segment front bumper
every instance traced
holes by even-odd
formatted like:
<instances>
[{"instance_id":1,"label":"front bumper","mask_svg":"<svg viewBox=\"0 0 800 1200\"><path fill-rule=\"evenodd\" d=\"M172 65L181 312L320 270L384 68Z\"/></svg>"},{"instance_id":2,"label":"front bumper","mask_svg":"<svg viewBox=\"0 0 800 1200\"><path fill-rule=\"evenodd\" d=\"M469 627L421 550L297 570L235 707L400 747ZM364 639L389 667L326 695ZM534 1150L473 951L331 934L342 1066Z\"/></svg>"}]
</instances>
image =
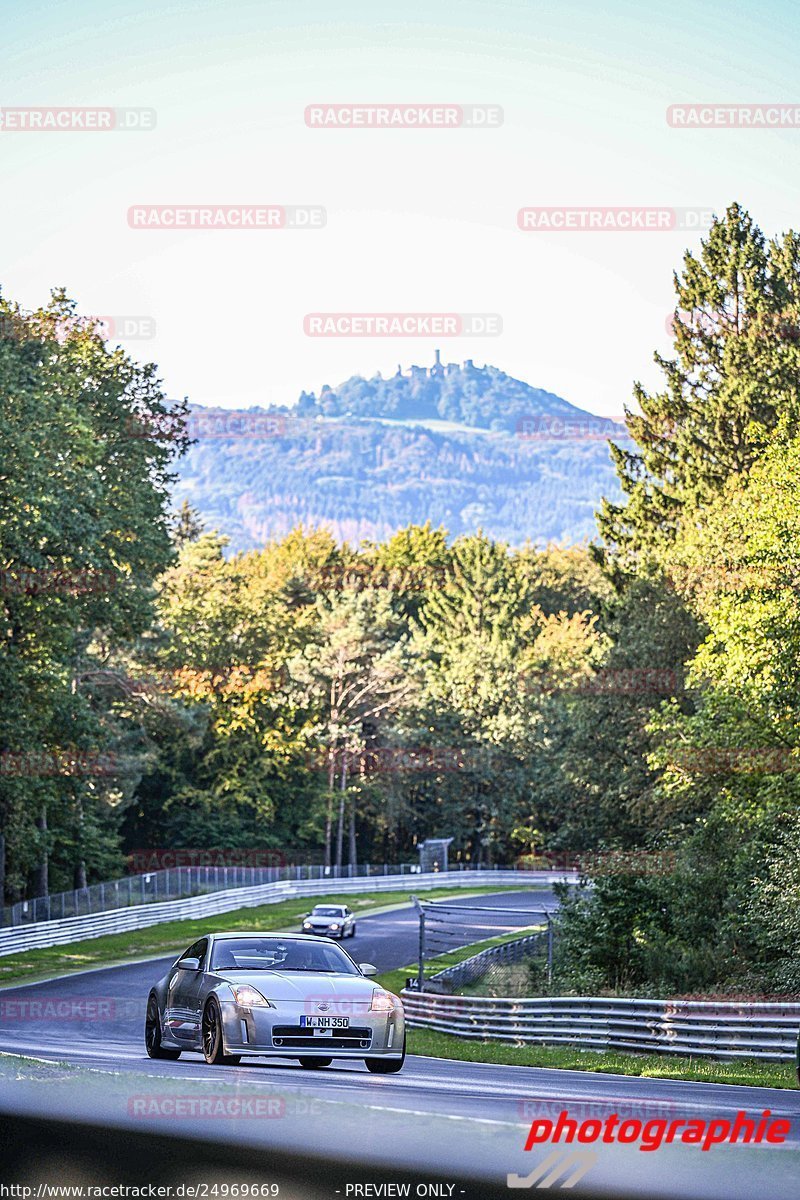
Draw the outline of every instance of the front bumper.
<instances>
[{"instance_id":1,"label":"front bumper","mask_svg":"<svg viewBox=\"0 0 800 1200\"><path fill-rule=\"evenodd\" d=\"M402 1057L405 1028L403 1009L396 1006L391 1012L371 1010L361 1005L348 1016L348 1027L322 1032L301 1028L300 1017L309 1013L302 1005L279 1002L272 1008L261 1007L245 1008L232 1001L221 1001L225 1050L231 1054L287 1057L295 1059L306 1056L341 1058L357 1058L374 1057L398 1059Z\"/></svg>"}]
</instances>

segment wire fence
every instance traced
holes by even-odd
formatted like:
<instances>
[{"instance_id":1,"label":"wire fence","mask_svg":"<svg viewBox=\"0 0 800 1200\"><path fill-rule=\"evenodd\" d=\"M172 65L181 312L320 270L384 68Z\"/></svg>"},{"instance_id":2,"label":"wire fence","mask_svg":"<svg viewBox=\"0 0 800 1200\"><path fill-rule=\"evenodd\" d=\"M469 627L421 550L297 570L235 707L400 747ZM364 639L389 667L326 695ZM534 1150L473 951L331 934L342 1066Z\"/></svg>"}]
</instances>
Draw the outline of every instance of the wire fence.
<instances>
[{"instance_id":1,"label":"wire fence","mask_svg":"<svg viewBox=\"0 0 800 1200\"><path fill-rule=\"evenodd\" d=\"M494 995L498 987L511 988L514 994L524 995L530 990L531 978L528 968L535 962L544 975L547 971L549 938L546 931L540 931L488 948L459 963L430 975L424 990L452 993L466 987L473 988L479 987L481 994ZM513 967L520 967L513 975L508 969ZM510 995L508 989L502 994Z\"/></svg>"},{"instance_id":2,"label":"wire fence","mask_svg":"<svg viewBox=\"0 0 800 1200\"><path fill-rule=\"evenodd\" d=\"M413 897L419 920L418 967L417 988L425 987L426 964L471 943L519 932L530 931L533 926L545 926L544 941L547 958L547 978L552 976L553 927L549 910L541 909L470 905L453 905L436 901L420 901L417 897ZM522 946L516 950L510 949L528 938L507 938L505 955L524 957L526 952ZM440 971L430 978L442 979L446 971ZM457 965L453 963L453 971L457 971ZM495 949L501 950L503 943ZM531 954L532 946L526 951Z\"/></svg>"},{"instance_id":3,"label":"wire fence","mask_svg":"<svg viewBox=\"0 0 800 1200\"><path fill-rule=\"evenodd\" d=\"M13 953L94 938L106 934L128 932L167 922L195 919L300 897L321 897L335 893L340 900L345 894L384 893L390 894L443 887L456 890L488 885L493 889L503 887L549 886L567 877L544 872L518 872L514 870L475 870L420 874L416 872L339 877L334 883L330 878L295 879L227 889L179 899L134 905L90 915L45 921L0 929L0 956Z\"/></svg>"},{"instance_id":4,"label":"wire fence","mask_svg":"<svg viewBox=\"0 0 800 1200\"><path fill-rule=\"evenodd\" d=\"M14 927L61 919L91 915L118 909L271 883L316 880L333 880L420 874L418 863L382 864L366 864L356 866L328 867L317 864L286 865L263 867L228 866L180 866L133 874L81 888L17 902L0 910L0 927ZM479 869L469 864L452 864L443 876ZM509 870L496 866L488 870Z\"/></svg>"},{"instance_id":5,"label":"wire fence","mask_svg":"<svg viewBox=\"0 0 800 1200\"><path fill-rule=\"evenodd\" d=\"M2 925L15 927L45 921L83 916L139 905L276 882L318 879L341 879L418 873L418 864L362 864L357 867L326 867L319 865L274 866L270 867L210 866L184 866L139 873L73 890L22 901L2 909Z\"/></svg>"}]
</instances>

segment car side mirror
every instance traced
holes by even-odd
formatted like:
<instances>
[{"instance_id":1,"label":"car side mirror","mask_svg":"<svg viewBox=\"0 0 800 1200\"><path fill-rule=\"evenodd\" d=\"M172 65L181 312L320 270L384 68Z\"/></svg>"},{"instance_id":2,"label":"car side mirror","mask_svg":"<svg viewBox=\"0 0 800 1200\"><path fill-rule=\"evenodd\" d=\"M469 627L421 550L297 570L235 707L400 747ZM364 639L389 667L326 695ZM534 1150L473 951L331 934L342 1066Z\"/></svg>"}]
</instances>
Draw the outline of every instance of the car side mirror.
<instances>
[{"instance_id":1,"label":"car side mirror","mask_svg":"<svg viewBox=\"0 0 800 1200\"><path fill-rule=\"evenodd\" d=\"M198 971L200 966L200 960L194 957L191 957L178 960L177 967L184 970Z\"/></svg>"},{"instance_id":2,"label":"car side mirror","mask_svg":"<svg viewBox=\"0 0 800 1200\"><path fill-rule=\"evenodd\" d=\"M364 976L373 976L377 974L378 970L376 966L370 963L360 963L359 968Z\"/></svg>"}]
</instances>

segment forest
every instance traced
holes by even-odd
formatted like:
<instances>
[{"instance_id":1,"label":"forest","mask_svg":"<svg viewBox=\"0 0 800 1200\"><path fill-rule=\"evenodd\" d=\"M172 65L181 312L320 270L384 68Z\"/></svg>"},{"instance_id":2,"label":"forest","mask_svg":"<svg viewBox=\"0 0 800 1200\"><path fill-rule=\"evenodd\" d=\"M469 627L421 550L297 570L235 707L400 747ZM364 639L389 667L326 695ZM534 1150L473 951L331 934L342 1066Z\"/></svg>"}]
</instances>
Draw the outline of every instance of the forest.
<instances>
[{"instance_id":1,"label":"forest","mask_svg":"<svg viewBox=\"0 0 800 1200\"><path fill-rule=\"evenodd\" d=\"M324 385L318 396L304 391L295 406L233 411L192 405L187 422L192 444L179 463L174 495L178 504L185 499L230 538L229 551L256 549L302 525L328 528L338 540L356 547L363 541L384 541L408 525L443 525L451 538L479 531L512 545L579 544L597 537L594 512L600 497L622 498L606 442L611 435L627 441L625 426L585 412L557 396L519 381L491 366L478 367L470 362L412 368L389 378L356 376L334 388Z\"/></svg>"},{"instance_id":2,"label":"forest","mask_svg":"<svg viewBox=\"0 0 800 1200\"><path fill-rule=\"evenodd\" d=\"M0 301L0 588L5 619L0 657L0 796L2 884L6 902L123 874L128 854L145 847L261 847L300 862L411 862L421 838L450 836L455 861L487 864L542 863L557 854L583 855L589 887L564 896L558 983L565 988L787 994L800 991L800 820L800 602L800 234L767 240L749 214L733 203L675 273L674 348L658 361L664 384L652 393L637 385L626 418L628 437L610 445L618 484L597 513L597 540L588 544L510 544L485 530L467 533L428 518L355 545L314 524L300 524L240 552L190 504L174 505L175 480L189 441L183 410L168 403L154 364L141 365L103 341L62 291L32 315Z\"/></svg>"}]
</instances>

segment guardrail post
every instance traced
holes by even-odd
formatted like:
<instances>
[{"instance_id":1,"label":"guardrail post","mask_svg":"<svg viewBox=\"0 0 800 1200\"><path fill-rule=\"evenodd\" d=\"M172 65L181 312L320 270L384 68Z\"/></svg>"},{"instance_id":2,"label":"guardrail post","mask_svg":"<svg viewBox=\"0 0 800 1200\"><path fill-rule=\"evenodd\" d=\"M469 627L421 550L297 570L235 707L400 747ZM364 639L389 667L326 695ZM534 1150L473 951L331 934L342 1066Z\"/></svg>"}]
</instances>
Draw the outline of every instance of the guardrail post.
<instances>
[{"instance_id":1,"label":"guardrail post","mask_svg":"<svg viewBox=\"0 0 800 1200\"><path fill-rule=\"evenodd\" d=\"M413 894L410 898L417 910L419 915L418 971L417 978L418 988L421 992L424 984L424 968L426 944L425 931L425 914L424 909L417 896Z\"/></svg>"},{"instance_id":2,"label":"guardrail post","mask_svg":"<svg viewBox=\"0 0 800 1200\"><path fill-rule=\"evenodd\" d=\"M548 985L552 985L553 967L553 924L549 913L546 913L547 921L547 975Z\"/></svg>"}]
</instances>

